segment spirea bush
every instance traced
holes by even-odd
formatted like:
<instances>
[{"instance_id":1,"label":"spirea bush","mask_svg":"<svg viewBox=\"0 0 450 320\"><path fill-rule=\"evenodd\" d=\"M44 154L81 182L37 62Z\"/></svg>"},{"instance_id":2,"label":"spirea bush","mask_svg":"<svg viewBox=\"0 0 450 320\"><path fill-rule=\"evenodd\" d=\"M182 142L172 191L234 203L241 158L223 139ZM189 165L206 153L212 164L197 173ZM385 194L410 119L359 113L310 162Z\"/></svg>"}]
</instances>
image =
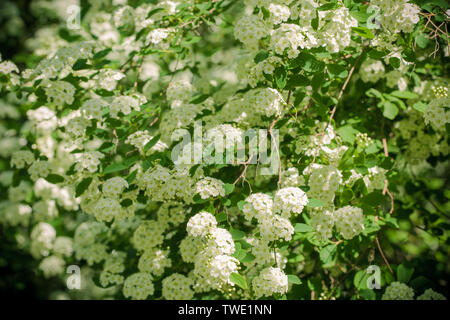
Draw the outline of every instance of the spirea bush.
<instances>
[{"instance_id":1,"label":"spirea bush","mask_svg":"<svg viewBox=\"0 0 450 320\"><path fill-rule=\"evenodd\" d=\"M0 78L0 213L1 247L0 268L13 276L0 279L0 288L6 292L28 291L32 295L53 299L292 299L441 300L448 296L450 192L449 187L449 145L450 119L448 26L450 5L444 0L159 0L33 0L26 8L21 2L5 1L0 6L1 43ZM78 275L79 287L69 284Z\"/></svg>"}]
</instances>

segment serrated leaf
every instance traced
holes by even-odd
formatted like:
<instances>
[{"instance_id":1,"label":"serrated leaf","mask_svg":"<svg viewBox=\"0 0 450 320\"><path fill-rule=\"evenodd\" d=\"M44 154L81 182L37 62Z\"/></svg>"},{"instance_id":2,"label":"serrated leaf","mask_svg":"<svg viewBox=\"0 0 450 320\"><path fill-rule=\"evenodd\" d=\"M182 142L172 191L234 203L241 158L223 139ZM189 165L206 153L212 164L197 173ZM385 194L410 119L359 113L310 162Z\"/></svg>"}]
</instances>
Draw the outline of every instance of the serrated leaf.
<instances>
[{"instance_id":1,"label":"serrated leaf","mask_svg":"<svg viewBox=\"0 0 450 320\"><path fill-rule=\"evenodd\" d=\"M231 194L234 190L234 186L235 188L234 184L230 184L226 183L228 184L224 184L225 193L226 195Z\"/></svg>"},{"instance_id":2,"label":"serrated leaf","mask_svg":"<svg viewBox=\"0 0 450 320\"><path fill-rule=\"evenodd\" d=\"M232 228L231 227L229 231L232 236L233 240L239 240L245 237L245 232Z\"/></svg>"},{"instance_id":3,"label":"serrated leaf","mask_svg":"<svg viewBox=\"0 0 450 320\"><path fill-rule=\"evenodd\" d=\"M286 86L287 82L287 73L284 67L279 67L275 69L274 73L274 77L276 84L279 89L283 89Z\"/></svg>"},{"instance_id":4,"label":"serrated leaf","mask_svg":"<svg viewBox=\"0 0 450 320\"><path fill-rule=\"evenodd\" d=\"M334 258L334 254L336 253L337 247L335 244L331 244L331 245L326 246L321 249L320 249L319 253L320 259L321 260L323 264L327 264L331 263Z\"/></svg>"},{"instance_id":5,"label":"serrated leaf","mask_svg":"<svg viewBox=\"0 0 450 320\"><path fill-rule=\"evenodd\" d=\"M245 290L248 288L246 280L243 276L237 273L232 273L230 276L230 281L232 282L241 288Z\"/></svg>"},{"instance_id":6,"label":"serrated leaf","mask_svg":"<svg viewBox=\"0 0 450 320\"><path fill-rule=\"evenodd\" d=\"M214 217L217 219L215 220L220 223L220 222L227 221L227 214L223 212L220 213Z\"/></svg>"}]
</instances>

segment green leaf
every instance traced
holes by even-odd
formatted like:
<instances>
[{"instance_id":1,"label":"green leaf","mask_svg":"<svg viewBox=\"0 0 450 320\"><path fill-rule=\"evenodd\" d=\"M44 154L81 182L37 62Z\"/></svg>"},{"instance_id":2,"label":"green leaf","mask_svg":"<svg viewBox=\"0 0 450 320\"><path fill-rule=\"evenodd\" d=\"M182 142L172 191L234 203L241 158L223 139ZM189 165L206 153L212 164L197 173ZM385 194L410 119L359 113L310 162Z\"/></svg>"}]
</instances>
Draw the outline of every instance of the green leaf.
<instances>
[{"instance_id":1,"label":"green leaf","mask_svg":"<svg viewBox=\"0 0 450 320\"><path fill-rule=\"evenodd\" d=\"M397 279L399 282L407 284L411 278L414 272L414 268L407 268L402 264L397 267Z\"/></svg>"},{"instance_id":2,"label":"green leaf","mask_svg":"<svg viewBox=\"0 0 450 320\"><path fill-rule=\"evenodd\" d=\"M391 57L389 60L389 64L393 67L397 69L398 68L400 67L400 59L399 59L396 57Z\"/></svg>"},{"instance_id":3,"label":"green leaf","mask_svg":"<svg viewBox=\"0 0 450 320\"><path fill-rule=\"evenodd\" d=\"M160 134L158 134L149 141L148 141L144 147L144 153L145 153L149 150L154 146L155 146L157 142L158 142L160 138Z\"/></svg>"},{"instance_id":4,"label":"green leaf","mask_svg":"<svg viewBox=\"0 0 450 320\"><path fill-rule=\"evenodd\" d=\"M376 300L376 295L374 291L370 289L362 289L364 290L360 290L359 293L360 297L361 297L366 300Z\"/></svg>"},{"instance_id":5,"label":"green leaf","mask_svg":"<svg viewBox=\"0 0 450 320\"><path fill-rule=\"evenodd\" d=\"M363 27L352 27L352 30L356 33L362 37L370 39L372 39L374 38L374 34L370 31L370 29Z\"/></svg>"},{"instance_id":6,"label":"green leaf","mask_svg":"<svg viewBox=\"0 0 450 320\"><path fill-rule=\"evenodd\" d=\"M331 263L334 258L335 252L336 254L337 247L335 244L331 244L322 248L319 253L320 259L321 260L323 264L327 264Z\"/></svg>"},{"instance_id":7,"label":"green leaf","mask_svg":"<svg viewBox=\"0 0 450 320\"><path fill-rule=\"evenodd\" d=\"M127 207L131 206L133 202L131 201L133 200L126 198L128 199L125 199L119 204L123 207Z\"/></svg>"},{"instance_id":8,"label":"green leaf","mask_svg":"<svg viewBox=\"0 0 450 320\"><path fill-rule=\"evenodd\" d=\"M350 125L346 125L338 129L337 131L345 142L347 142L351 144L353 144L355 141L356 134L360 133L359 132L359 131L355 129Z\"/></svg>"},{"instance_id":9,"label":"green leaf","mask_svg":"<svg viewBox=\"0 0 450 320\"><path fill-rule=\"evenodd\" d=\"M230 184L226 183L228 184L224 184L225 193L226 195L231 194L234 190L234 186L235 188L234 184Z\"/></svg>"},{"instance_id":10,"label":"green leaf","mask_svg":"<svg viewBox=\"0 0 450 320\"><path fill-rule=\"evenodd\" d=\"M294 229L295 232L298 233L304 233L313 231L313 228L310 226L306 224L300 223L296 223Z\"/></svg>"},{"instance_id":11,"label":"green leaf","mask_svg":"<svg viewBox=\"0 0 450 320\"><path fill-rule=\"evenodd\" d=\"M302 282L298 276L294 275L287 275L288 279L288 282L294 284L301 284Z\"/></svg>"},{"instance_id":12,"label":"green leaf","mask_svg":"<svg viewBox=\"0 0 450 320\"><path fill-rule=\"evenodd\" d=\"M378 191L375 191L368 194L363 198L363 202L371 206L375 207L383 203L385 197L382 193Z\"/></svg>"},{"instance_id":13,"label":"green leaf","mask_svg":"<svg viewBox=\"0 0 450 320\"><path fill-rule=\"evenodd\" d=\"M370 276L371 278L371 274L365 271L367 270L365 269L358 271L355 275L353 279L353 283L355 287L359 290L366 290L368 289L367 285L367 281Z\"/></svg>"},{"instance_id":14,"label":"green leaf","mask_svg":"<svg viewBox=\"0 0 450 320\"><path fill-rule=\"evenodd\" d=\"M279 67L275 69L274 74L275 83L279 89L283 89L286 86L287 82L287 73L284 67Z\"/></svg>"},{"instance_id":15,"label":"green leaf","mask_svg":"<svg viewBox=\"0 0 450 320\"><path fill-rule=\"evenodd\" d=\"M146 19L148 19L152 16L158 12L164 11L166 9L164 8L158 7L160 8L157 8L150 10L148 14L147 15Z\"/></svg>"},{"instance_id":16,"label":"green leaf","mask_svg":"<svg viewBox=\"0 0 450 320\"><path fill-rule=\"evenodd\" d=\"M78 59L74 64L72 67L73 70L78 70L87 69L91 67L91 66L86 63L87 61L87 59Z\"/></svg>"},{"instance_id":17,"label":"green leaf","mask_svg":"<svg viewBox=\"0 0 450 320\"><path fill-rule=\"evenodd\" d=\"M103 97L105 97L114 96L114 92L106 90L107 89L97 89L93 91L95 92L95 93Z\"/></svg>"},{"instance_id":18,"label":"green leaf","mask_svg":"<svg viewBox=\"0 0 450 320\"><path fill-rule=\"evenodd\" d=\"M243 276L237 273L232 273L230 276L230 281L232 282L241 288L245 290L248 288L246 280Z\"/></svg>"},{"instance_id":19,"label":"green leaf","mask_svg":"<svg viewBox=\"0 0 450 320\"><path fill-rule=\"evenodd\" d=\"M247 263L252 261L256 258L253 254L249 253L247 253L245 257L241 260L239 260L243 263Z\"/></svg>"},{"instance_id":20,"label":"green leaf","mask_svg":"<svg viewBox=\"0 0 450 320\"><path fill-rule=\"evenodd\" d=\"M92 177L90 177L83 179L77 186L75 191L75 196L78 197L82 195L84 191L88 188L92 181Z\"/></svg>"},{"instance_id":21,"label":"green leaf","mask_svg":"<svg viewBox=\"0 0 450 320\"><path fill-rule=\"evenodd\" d=\"M324 206L324 204L321 200L317 199L309 199L307 206L308 207L313 208L320 207Z\"/></svg>"},{"instance_id":22,"label":"green leaf","mask_svg":"<svg viewBox=\"0 0 450 320\"><path fill-rule=\"evenodd\" d=\"M93 58L91 59L96 60L97 60L102 58L108 55L112 50L111 48L107 48L105 49L100 51L94 54Z\"/></svg>"},{"instance_id":23,"label":"green leaf","mask_svg":"<svg viewBox=\"0 0 450 320\"><path fill-rule=\"evenodd\" d=\"M239 240L245 237L245 232L235 229L234 230L231 226L229 231L232 236L233 240Z\"/></svg>"},{"instance_id":24,"label":"green leaf","mask_svg":"<svg viewBox=\"0 0 450 320\"><path fill-rule=\"evenodd\" d=\"M413 105L413 107L414 109L422 113L426 110L427 106L428 105L422 102L418 102Z\"/></svg>"},{"instance_id":25,"label":"green leaf","mask_svg":"<svg viewBox=\"0 0 450 320\"><path fill-rule=\"evenodd\" d=\"M391 216L387 216L382 220L386 222L386 224L396 228L400 228L399 227L397 219Z\"/></svg>"},{"instance_id":26,"label":"green leaf","mask_svg":"<svg viewBox=\"0 0 450 320\"><path fill-rule=\"evenodd\" d=\"M288 89L293 89L297 87L305 87L309 85L310 83L309 79L305 76L298 74L297 74L290 76L287 82L286 87Z\"/></svg>"},{"instance_id":27,"label":"green leaf","mask_svg":"<svg viewBox=\"0 0 450 320\"><path fill-rule=\"evenodd\" d=\"M334 75L341 78L345 78L348 76L348 72L346 68L344 66L337 64L330 64L326 66L330 74Z\"/></svg>"},{"instance_id":28,"label":"green leaf","mask_svg":"<svg viewBox=\"0 0 450 320\"><path fill-rule=\"evenodd\" d=\"M128 165L127 165L123 163L115 163L108 166L103 170L103 174L107 174L115 172L124 170L128 168Z\"/></svg>"},{"instance_id":29,"label":"green leaf","mask_svg":"<svg viewBox=\"0 0 450 320\"><path fill-rule=\"evenodd\" d=\"M199 94L201 95L197 95L192 98L190 98L192 99L188 102L194 104L199 104L205 101L209 96L210 95L204 94Z\"/></svg>"},{"instance_id":30,"label":"green leaf","mask_svg":"<svg viewBox=\"0 0 450 320\"><path fill-rule=\"evenodd\" d=\"M389 101L386 101L383 105L384 107L383 116L391 120L395 119L399 112L398 107L393 103Z\"/></svg>"},{"instance_id":31,"label":"green leaf","mask_svg":"<svg viewBox=\"0 0 450 320\"><path fill-rule=\"evenodd\" d=\"M220 222L227 221L227 214L223 212L219 213L216 217L216 221L220 223Z\"/></svg>"},{"instance_id":32,"label":"green leaf","mask_svg":"<svg viewBox=\"0 0 450 320\"><path fill-rule=\"evenodd\" d=\"M56 174L50 174L44 179L51 183L55 183L54 184L63 182L65 180L64 177L61 176Z\"/></svg>"},{"instance_id":33,"label":"green leaf","mask_svg":"<svg viewBox=\"0 0 450 320\"><path fill-rule=\"evenodd\" d=\"M339 4L336 2L330 2L332 3L328 3L323 5L317 8L319 9L316 10L320 11L324 11L333 10L339 8Z\"/></svg>"},{"instance_id":34,"label":"green leaf","mask_svg":"<svg viewBox=\"0 0 450 320\"><path fill-rule=\"evenodd\" d=\"M268 58L269 56L269 52L265 50L261 50L256 54L254 58L254 62L257 64L262 61Z\"/></svg>"},{"instance_id":35,"label":"green leaf","mask_svg":"<svg viewBox=\"0 0 450 320\"><path fill-rule=\"evenodd\" d=\"M209 199L202 199L200 195L199 194L195 194L193 198L193 201L196 203L205 203L209 201Z\"/></svg>"},{"instance_id":36,"label":"green leaf","mask_svg":"<svg viewBox=\"0 0 450 320\"><path fill-rule=\"evenodd\" d=\"M398 98L405 99L414 99L418 98L418 95L414 93L407 91L394 91L389 94L391 95Z\"/></svg>"}]
</instances>

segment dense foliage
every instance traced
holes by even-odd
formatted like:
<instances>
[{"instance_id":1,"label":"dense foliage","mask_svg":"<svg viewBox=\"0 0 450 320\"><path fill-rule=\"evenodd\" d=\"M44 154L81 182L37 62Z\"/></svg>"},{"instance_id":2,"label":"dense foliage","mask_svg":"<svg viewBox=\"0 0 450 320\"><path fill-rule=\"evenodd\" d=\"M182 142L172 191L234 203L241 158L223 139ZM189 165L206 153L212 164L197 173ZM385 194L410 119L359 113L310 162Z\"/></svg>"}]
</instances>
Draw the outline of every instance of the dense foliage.
<instances>
[{"instance_id":1,"label":"dense foliage","mask_svg":"<svg viewBox=\"0 0 450 320\"><path fill-rule=\"evenodd\" d=\"M2 291L55 299L369 299L444 299L448 296L450 192L448 187L450 114L448 26L450 7L447 1L417 0L173 0L36 0L32 1L1 1L0 16L2 58L0 62L0 262ZM71 268L80 267L81 288L70 287ZM254 137L247 132L262 132L255 147L268 146L267 158L255 152ZM226 153L233 156L245 150L243 161L223 161ZM200 161L191 161L191 152L200 151Z\"/></svg>"}]
</instances>

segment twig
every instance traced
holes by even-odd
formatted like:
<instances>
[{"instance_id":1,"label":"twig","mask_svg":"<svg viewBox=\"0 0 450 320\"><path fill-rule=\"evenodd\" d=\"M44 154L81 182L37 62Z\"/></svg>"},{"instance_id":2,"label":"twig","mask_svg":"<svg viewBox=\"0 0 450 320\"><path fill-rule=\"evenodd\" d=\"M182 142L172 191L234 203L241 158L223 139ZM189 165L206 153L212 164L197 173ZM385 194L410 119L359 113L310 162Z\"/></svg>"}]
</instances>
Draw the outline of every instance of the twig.
<instances>
[{"instance_id":1,"label":"twig","mask_svg":"<svg viewBox=\"0 0 450 320\"><path fill-rule=\"evenodd\" d=\"M376 243L379 251L383 259L389 270L391 274L395 274L394 273L381 247L378 237L378 235L376 235L375 238Z\"/></svg>"}]
</instances>

